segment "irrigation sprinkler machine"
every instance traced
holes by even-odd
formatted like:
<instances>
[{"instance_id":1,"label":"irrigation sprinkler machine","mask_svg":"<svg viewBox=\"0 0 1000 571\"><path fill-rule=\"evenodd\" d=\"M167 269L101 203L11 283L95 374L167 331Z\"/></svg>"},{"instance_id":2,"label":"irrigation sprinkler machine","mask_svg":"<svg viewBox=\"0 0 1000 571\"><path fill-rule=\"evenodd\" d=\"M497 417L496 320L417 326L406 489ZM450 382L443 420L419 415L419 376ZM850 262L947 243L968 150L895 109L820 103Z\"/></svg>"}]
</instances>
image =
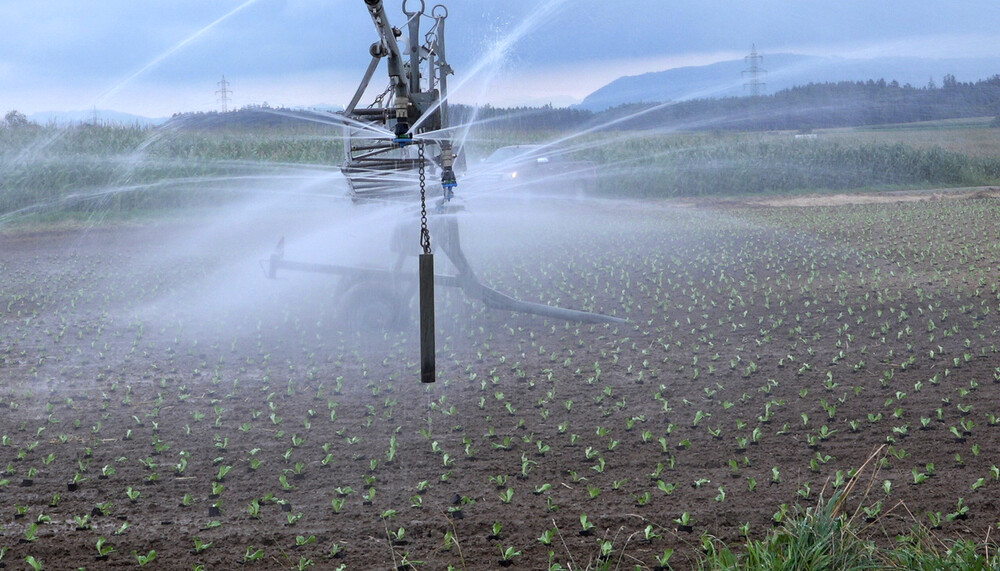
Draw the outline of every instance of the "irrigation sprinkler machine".
<instances>
[{"instance_id":1,"label":"irrigation sprinkler machine","mask_svg":"<svg viewBox=\"0 0 1000 571\"><path fill-rule=\"evenodd\" d=\"M355 202L419 202L419 218L397 222L391 244L396 263L388 268L312 263L285 259L283 237L267 262L268 277L275 278L279 270L313 272L340 276L335 292L342 317L349 328L361 331L377 331L397 328L405 322L415 296L419 310L421 381L427 383L435 381L434 286L457 287L469 297L482 300L488 308L533 314L569 321L588 323L624 323L626 319L518 300L480 283L462 250L456 213L463 208L453 202L457 189L456 164L459 158L449 131L447 87L448 76L454 74L446 57L445 28L449 10L440 3L427 12L425 1L403 1L406 33L391 25L382 0L363 0L373 21L378 38L368 49L372 59L349 105L337 115L344 126L346 159L341 167ZM389 84L367 107L358 107L382 61L386 61ZM457 271L455 275L435 274L431 235ZM427 179L440 178L440 190L428 197ZM419 270L414 274L405 262L416 253ZM430 23L428 31L421 36L421 23Z\"/></svg>"}]
</instances>

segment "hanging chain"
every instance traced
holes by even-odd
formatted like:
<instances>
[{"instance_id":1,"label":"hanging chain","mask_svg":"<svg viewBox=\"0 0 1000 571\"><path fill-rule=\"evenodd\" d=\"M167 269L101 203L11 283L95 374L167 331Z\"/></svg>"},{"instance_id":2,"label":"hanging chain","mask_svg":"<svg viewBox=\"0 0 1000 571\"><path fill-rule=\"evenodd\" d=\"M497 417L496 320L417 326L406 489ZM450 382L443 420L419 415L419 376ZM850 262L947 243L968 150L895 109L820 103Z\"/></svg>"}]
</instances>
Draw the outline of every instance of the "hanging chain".
<instances>
[{"instance_id":1,"label":"hanging chain","mask_svg":"<svg viewBox=\"0 0 1000 571\"><path fill-rule=\"evenodd\" d=\"M381 107L384 99L390 92L392 89L392 84L390 84L381 94L377 96L373 102L367 107L372 108L377 107Z\"/></svg>"},{"instance_id":2,"label":"hanging chain","mask_svg":"<svg viewBox=\"0 0 1000 571\"><path fill-rule=\"evenodd\" d=\"M418 164L419 182L421 205L421 215L420 220L421 224L420 235L420 244L424 254L431 254L430 234L427 223L426 194L425 173L424 142L417 142L418 152Z\"/></svg>"}]
</instances>

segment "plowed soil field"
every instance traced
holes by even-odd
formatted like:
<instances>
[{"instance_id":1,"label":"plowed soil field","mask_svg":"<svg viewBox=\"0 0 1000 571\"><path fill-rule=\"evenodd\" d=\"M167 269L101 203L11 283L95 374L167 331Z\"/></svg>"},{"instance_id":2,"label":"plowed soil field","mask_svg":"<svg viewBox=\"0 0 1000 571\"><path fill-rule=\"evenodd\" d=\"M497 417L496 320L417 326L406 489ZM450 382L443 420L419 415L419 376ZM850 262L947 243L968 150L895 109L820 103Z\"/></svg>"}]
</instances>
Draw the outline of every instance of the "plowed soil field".
<instances>
[{"instance_id":1,"label":"plowed soil field","mask_svg":"<svg viewBox=\"0 0 1000 571\"><path fill-rule=\"evenodd\" d=\"M916 528L944 537L983 540L1000 518L1000 387L997 199L972 197L964 200L818 206L678 207L663 203L543 202L514 209L471 207L458 217L466 253L482 282L519 299L627 318L628 324L580 324L489 309L453 288L438 288L437 383L420 384L416 328L411 318L399 332L344 332L336 277L288 271L269 281L260 265L282 234L288 259L327 264L382 264L367 233L391 218L372 210L267 208L194 221L6 233L0 240L0 564L23 570L31 557L46 568L255 569L493 569L654 569L669 548L674 569L693 566L707 536L731 543L761 537L787 516L842 491L862 534L887 547ZM439 252L439 273L450 270Z\"/></svg>"}]
</instances>

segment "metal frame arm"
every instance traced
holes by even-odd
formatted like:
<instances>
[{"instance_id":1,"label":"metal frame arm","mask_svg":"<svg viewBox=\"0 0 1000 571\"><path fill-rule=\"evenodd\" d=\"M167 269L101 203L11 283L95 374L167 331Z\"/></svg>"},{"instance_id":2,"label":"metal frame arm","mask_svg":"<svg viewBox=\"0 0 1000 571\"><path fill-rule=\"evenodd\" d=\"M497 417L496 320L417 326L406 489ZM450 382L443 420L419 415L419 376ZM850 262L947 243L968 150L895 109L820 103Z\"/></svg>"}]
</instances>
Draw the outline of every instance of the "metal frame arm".
<instances>
[{"instance_id":1,"label":"metal frame arm","mask_svg":"<svg viewBox=\"0 0 1000 571\"><path fill-rule=\"evenodd\" d=\"M402 58L396 38L395 31L389 22L382 0L364 0L367 6L376 28L381 38L382 44L386 51L385 56L388 62L388 72L396 90L396 96L408 97L408 87L404 79L404 71Z\"/></svg>"},{"instance_id":2,"label":"metal frame arm","mask_svg":"<svg viewBox=\"0 0 1000 571\"><path fill-rule=\"evenodd\" d=\"M372 59L358 88L344 112L347 116L353 114L361 98L367 89L382 57L380 54L373 54Z\"/></svg>"}]
</instances>

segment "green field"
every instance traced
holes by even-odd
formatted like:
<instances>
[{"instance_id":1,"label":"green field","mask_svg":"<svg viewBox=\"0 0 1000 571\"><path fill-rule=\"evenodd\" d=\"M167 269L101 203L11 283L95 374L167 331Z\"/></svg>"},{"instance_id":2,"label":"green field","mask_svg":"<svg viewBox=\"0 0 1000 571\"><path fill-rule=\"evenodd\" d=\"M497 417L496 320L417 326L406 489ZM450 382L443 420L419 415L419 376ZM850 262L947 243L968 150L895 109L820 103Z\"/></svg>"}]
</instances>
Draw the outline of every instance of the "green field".
<instances>
[{"instance_id":1,"label":"green field","mask_svg":"<svg viewBox=\"0 0 1000 571\"><path fill-rule=\"evenodd\" d=\"M323 126L267 132L95 126L0 129L0 240L3 244L0 291L0 408L0 486L13 505L0 515L0 561L68 568L157 564L172 569L303 568L490 568L502 564L557 570L1000 568L991 538L1000 471L989 447L1000 427L998 412L997 202L992 193L964 193L961 199L775 208L750 198L993 185L1000 179L1000 154L987 121L824 131L809 139L790 133L634 133L549 134L578 157L601 165L595 200L538 199L528 206L497 193L462 214L464 246L484 283L523 299L628 317L627 325L580 325L488 310L478 301L446 293L438 307L439 379L429 388L416 383L414 332L397 330L370 340L338 327L338 302L326 275L264 280L256 265L283 234L291 251L321 233L311 262L336 257L339 245L364 250L368 230L393 221L347 203L331 185L343 147L336 131ZM468 136L470 157L539 136L481 131ZM34 232L55 222L65 231Z\"/></svg>"},{"instance_id":2,"label":"green field","mask_svg":"<svg viewBox=\"0 0 1000 571\"><path fill-rule=\"evenodd\" d=\"M573 157L597 162L601 174L593 189L605 198L727 197L811 192L964 187L991 185L1000 181L1000 141L988 120L962 120L876 128L821 131L813 138L796 138L794 133L728 133L598 132L581 135L498 132L483 128L469 131L465 152L471 157L480 157L505 144L559 140ZM30 214L34 217L97 212L114 213L209 206L241 198L240 179L279 177L296 168L332 172L342 160L343 148L338 129L323 125L249 132L238 130L197 131L167 125L159 128L83 125L67 128L33 126L0 129L0 162L5 172L0 189L0 220L8 224Z\"/></svg>"}]
</instances>

